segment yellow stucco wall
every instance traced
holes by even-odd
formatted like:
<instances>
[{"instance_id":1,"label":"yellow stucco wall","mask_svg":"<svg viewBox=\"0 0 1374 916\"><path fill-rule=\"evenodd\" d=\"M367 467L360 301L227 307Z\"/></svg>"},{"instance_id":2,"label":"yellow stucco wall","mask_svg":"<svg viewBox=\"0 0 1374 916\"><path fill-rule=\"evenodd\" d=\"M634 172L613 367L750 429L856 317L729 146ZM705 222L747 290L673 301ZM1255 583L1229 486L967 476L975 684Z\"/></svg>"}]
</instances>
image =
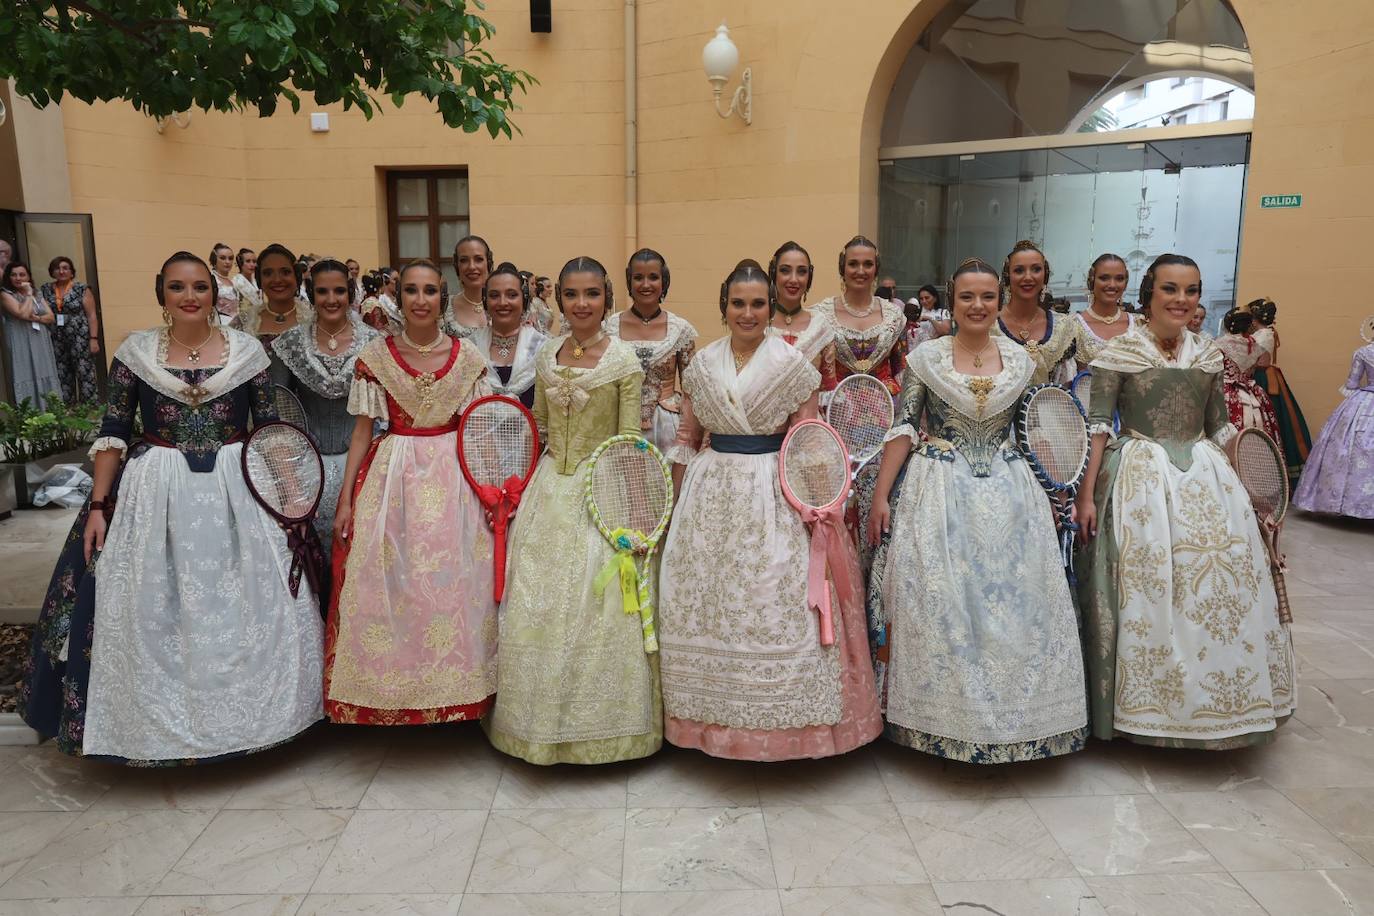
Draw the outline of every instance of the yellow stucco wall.
<instances>
[{"instance_id":1,"label":"yellow stucco wall","mask_svg":"<svg viewBox=\"0 0 1374 916\"><path fill-rule=\"evenodd\" d=\"M309 107L271 117L194 113L189 127L158 134L152 121L123 105L63 104L74 210L94 214L109 341L156 321L149 286L160 259L181 246L203 253L217 240L257 247L278 239L300 250L338 253L374 266L386 257L382 170L390 167L466 165L470 173L473 229L489 239L498 257L549 274L574 254L593 254L619 276L627 251L625 201L623 2L600 0L555 5L553 35L529 34L527 3L492 0L487 14L499 31L489 50L540 77L516 117L524 133L510 142L449 130L418 100L372 120L334 108L329 134L309 132ZM674 284L670 305L714 337L719 279L742 256L764 260L782 240L793 237L811 250L820 270L813 300L834 292L833 255L854 232L877 234L877 153L880 122L891 85L909 48L946 0L867 0L841 9L812 0L640 1L638 17L639 242L663 250L672 264ZM1300 6L1276 0L1233 0L1254 52L1257 101L1239 280L1241 298L1268 295L1280 302L1284 368L1315 426L1333 408L1374 275L1364 256L1374 231L1374 75L1365 58L1374 32L1374 5L1366 0L1311 0ZM754 76L754 125L717 119L700 63L701 47L723 17ZM1260 210L1258 197L1275 192L1305 195L1301 210Z\"/></svg>"}]
</instances>

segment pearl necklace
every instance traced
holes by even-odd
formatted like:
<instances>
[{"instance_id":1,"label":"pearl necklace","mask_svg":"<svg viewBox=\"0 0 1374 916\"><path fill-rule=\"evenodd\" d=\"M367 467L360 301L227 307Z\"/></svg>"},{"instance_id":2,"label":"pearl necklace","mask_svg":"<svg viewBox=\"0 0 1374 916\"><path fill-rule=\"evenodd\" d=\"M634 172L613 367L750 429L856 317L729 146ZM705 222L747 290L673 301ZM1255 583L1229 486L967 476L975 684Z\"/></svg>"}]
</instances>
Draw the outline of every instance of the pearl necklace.
<instances>
[{"instance_id":1,"label":"pearl necklace","mask_svg":"<svg viewBox=\"0 0 1374 916\"><path fill-rule=\"evenodd\" d=\"M1124 310L1118 305L1113 315L1109 318L1102 316L1092 309L1091 307L1087 310L1092 319L1103 325L1112 325L1118 322L1124 314Z\"/></svg>"},{"instance_id":2,"label":"pearl necklace","mask_svg":"<svg viewBox=\"0 0 1374 916\"><path fill-rule=\"evenodd\" d=\"M841 294L840 299L843 310L850 315L857 318L865 318L871 315L876 305L875 301L871 299L866 309L862 311L857 310L850 306L845 296Z\"/></svg>"},{"instance_id":3,"label":"pearl necklace","mask_svg":"<svg viewBox=\"0 0 1374 916\"><path fill-rule=\"evenodd\" d=\"M403 330L401 336L403 341L415 350L422 355L426 355L435 350L446 337L442 330L437 330L436 337L428 344L422 345L414 341L409 335L407 330Z\"/></svg>"},{"instance_id":4,"label":"pearl necklace","mask_svg":"<svg viewBox=\"0 0 1374 916\"><path fill-rule=\"evenodd\" d=\"M484 311L484 303L481 301L472 301L466 294L465 289L460 289L460 297L469 305L480 312Z\"/></svg>"}]
</instances>

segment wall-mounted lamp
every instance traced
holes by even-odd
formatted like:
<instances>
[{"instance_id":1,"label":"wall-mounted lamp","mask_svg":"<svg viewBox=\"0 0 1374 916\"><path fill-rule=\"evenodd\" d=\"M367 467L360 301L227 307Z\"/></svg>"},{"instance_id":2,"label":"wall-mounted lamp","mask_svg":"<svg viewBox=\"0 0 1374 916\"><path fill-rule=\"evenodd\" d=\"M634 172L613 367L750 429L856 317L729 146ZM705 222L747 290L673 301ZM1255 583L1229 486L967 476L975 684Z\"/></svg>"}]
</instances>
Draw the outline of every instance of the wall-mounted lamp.
<instances>
[{"instance_id":1,"label":"wall-mounted lamp","mask_svg":"<svg viewBox=\"0 0 1374 916\"><path fill-rule=\"evenodd\" d=\"M156 129L159 134L163 134L169 122L179 128L184 129L189 125L191 117L190 111L174 113L168 117L156 117Z\"/></svg>"},{"instance_id":2,"label":"wall-mounted lamp","mask_svg":"<svg viewBox=\"0 0 1374 916\"><path fill-rule=\"evenodd\" d=\"M738 65L740 57L738 49L730 38L727 26L723 21L712 39L705 45L702 55L703 64L708 80L712 84L716 109L720 117L727 119L738 112L746 124L752 124L752 79L751 68L745 67L741 77L741 85L735 90L729 109L723 109L721 101L723 90Z\"/></svg>"}]
</instances>

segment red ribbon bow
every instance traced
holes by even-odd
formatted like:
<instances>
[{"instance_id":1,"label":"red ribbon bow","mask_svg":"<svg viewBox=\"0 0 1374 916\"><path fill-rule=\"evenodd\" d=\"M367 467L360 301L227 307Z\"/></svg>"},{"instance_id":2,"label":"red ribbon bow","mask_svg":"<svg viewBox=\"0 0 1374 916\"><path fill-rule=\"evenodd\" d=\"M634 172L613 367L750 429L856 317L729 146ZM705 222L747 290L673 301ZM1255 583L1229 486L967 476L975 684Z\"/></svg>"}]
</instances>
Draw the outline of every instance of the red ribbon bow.
<instances>
[{"instance_id":1,"label":"red ribbon bow","mask_svg":"<svg viewBox=\"0 0 1374 916\"><path fill-rule=\"evenodd\" d=\"M499 603L504 595L506 556L506 537L510 517L518 506L526 483L520 476L511 475L500 488L490 485L484 485L476 487L476 493L487 514L492 526L494 543L494 600Z\"/></svg>"}]
</instances>

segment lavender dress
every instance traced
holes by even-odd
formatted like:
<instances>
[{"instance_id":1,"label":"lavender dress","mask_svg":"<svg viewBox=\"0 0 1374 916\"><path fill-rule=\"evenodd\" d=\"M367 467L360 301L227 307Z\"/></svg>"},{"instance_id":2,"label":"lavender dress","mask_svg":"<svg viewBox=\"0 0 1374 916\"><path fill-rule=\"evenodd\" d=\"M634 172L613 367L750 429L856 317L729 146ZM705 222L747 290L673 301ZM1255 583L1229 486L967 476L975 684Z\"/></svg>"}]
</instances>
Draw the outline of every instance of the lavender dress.
<instances>
[{"instance_id":1,"label":"lavender dress","mask_svg":"<svg viewBox=\"0 0 1374 916\"><path fill-rule=\"evenodd\" d=\"M1293 498L1294 504L1307 511L1336 514L1374 520L1374 343L1355 351L1349 376L1342 390L1345 399L1327 420L1309 456Z\"/></svg>"}]
</instances>

